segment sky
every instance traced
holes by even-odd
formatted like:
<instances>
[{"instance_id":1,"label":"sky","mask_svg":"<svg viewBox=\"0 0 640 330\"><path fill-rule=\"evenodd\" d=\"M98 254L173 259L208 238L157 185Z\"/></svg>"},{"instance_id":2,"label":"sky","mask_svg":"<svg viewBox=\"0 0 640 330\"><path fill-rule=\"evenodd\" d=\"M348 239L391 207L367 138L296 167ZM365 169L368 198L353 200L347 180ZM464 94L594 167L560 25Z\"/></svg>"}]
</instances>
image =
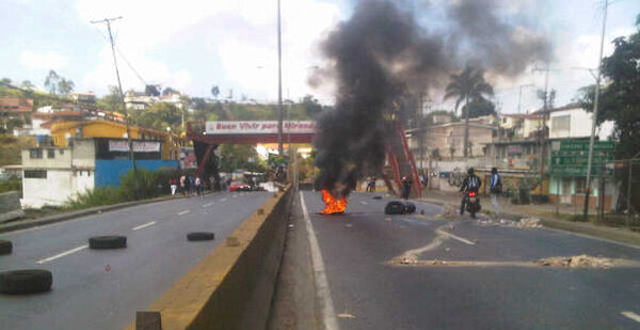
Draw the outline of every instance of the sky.
<instances>
[{"instance_id":1,"label":"sky","mask_svg":"<svg viewBox=\"0 0 640 330\"><path fill-rule=\"evenodd\" d=\"M5 0L0 15L0 38L3 42L0 54L0 76L17 81L29 80L41 89L45 78L50 69L75 82L77 91L92 91L99 95L105 94L116 81L112 56L105 24L91 24L92 20L122 16L111 24L117 45L117 57L124 89L144 90L145 83L172 87L191 96L209 97L212 85L220 86L221 97L246 98L267 101L277 101L277 0L259 0L211 1L185 0L174 2L151 0L120 0L102 1L80 0ZM593 68L597 67L602 19L602 0L504 0L504 9L515 15L524 16L554 44L554 61L550 63L549 88L557 91L556 106L570 103L579 88L595 82L589 72L578 68ZM334 100L331 86L310 87L307 81L317 68L326 65L318 45L339 22L348 19L353 11L354 1L316 0L282 0L283 97L295 100L312 93L321 103L330 104ZM530 68L515 79L490 79L496 91L495 99L502 113L524 112L542 106L535 96L535 91L544 87L544 73L532 69L540 63L532 63ZM613 51L611 40L636 32L635 19L640 12L640 0L614 0L609 7L605 41L605 56ZM451 102L442 102L440 92L435 90L431 92L433 109L452 109ZM437 22L437 14L420 13L419 22ZM403 0L419 5L421 0ZM446 0L431 0L433 5Z\"/></svg>"}]
</instances>

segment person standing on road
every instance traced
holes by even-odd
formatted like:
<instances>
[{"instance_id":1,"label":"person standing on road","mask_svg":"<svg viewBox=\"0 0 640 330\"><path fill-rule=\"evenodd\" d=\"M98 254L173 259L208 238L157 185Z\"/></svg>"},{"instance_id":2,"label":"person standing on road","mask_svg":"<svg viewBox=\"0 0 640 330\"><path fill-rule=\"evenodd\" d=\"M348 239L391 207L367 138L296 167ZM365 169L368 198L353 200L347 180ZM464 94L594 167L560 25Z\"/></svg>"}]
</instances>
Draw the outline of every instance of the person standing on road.
<instances>
[{"instance_id":1,"label":"person standing on road","mask_svg":"<svg viewBox=\"0 0 640 330\"><path fill-rule=\"evenodd\" d=\"M182 192L185 197L187 192L186 189L186 176L184 175L183 174L180 178L179 182L180 184L180 189Z\"/></svg>"},{"instance_id":2,"label":"person standing on road","mask_svg":"<svg viewBox=\"0 0 640 330\"><path fill-rule=\"evenodd\" d=\"M174 176L174 178L171 178L170 181L171 195L174 196L176 192L177 188L177 181Z\"/></svg>"},{"instance_id":3,"label":"person standing on road","mask_svg":"<svg viewBox=\"0 0 640 330\"><path fill-rule=\"evenodd\" d=\"M202 196L202 188L201 181L200 177L196 176L195 181L195 185L196 193L198 196Z\"/></svg>"},{"instance_id":4,"label":"person standing on road","mask_svg":"<svg viewBox=\"0 0 640 330\"><path fill-rule=\"evenodd\" d=\"M411 181L407 179L406 175L405 177L402 178L402 198L406 200L410 199L409 198L410 193L411 189Z\"/></svg>"},{"instance_id":5,"label":"person standing on road","mask_svg":"<svg viewBox=\"0 0 640 330\"><path fill-rule=\"evenodd\" d=\"M500 174L498 172L497 168L493 167L491 171L490 189L492 206L495 213L496 219L499 215L500 211L500 207L498 198L502 191L502 183Z\"/></svg>"},{"instance_id":6,"label":"person standing on road","mask_svg":"<svg viewBox=\"0 0 640 330\"><path fill-rule=\"evenodd\" d=\"M460 215L463 215L464 213L467 200L467 192L472 191L477 193L479 190L482 183L479 177L474 174L474 168L472 167L468 169L468 174L463 181L460 191L461 192L465 193L463 198L461 202Z\"/></svg>"}]
</instances>

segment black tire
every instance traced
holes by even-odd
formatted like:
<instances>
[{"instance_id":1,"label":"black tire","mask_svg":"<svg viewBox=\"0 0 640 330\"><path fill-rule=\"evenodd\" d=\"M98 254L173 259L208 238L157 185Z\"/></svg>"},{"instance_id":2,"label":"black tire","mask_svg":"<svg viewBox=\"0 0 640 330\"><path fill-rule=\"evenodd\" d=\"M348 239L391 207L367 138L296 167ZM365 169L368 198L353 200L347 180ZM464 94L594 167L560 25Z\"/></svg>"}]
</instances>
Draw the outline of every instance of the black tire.
<instances>
[{"instance_id":1,"label":"black tire","mask_svg":"<svg viewBox=\"0 0 640 330\"><path fill-rule=\"evenodd\" d=\"M11 254L13 246L11 241L1 240L0 241L0 255L2 255Z\"/></svg>"},{"instance_id":2,"label":"black tire","mask_svg":"<svg viewBox=\"0 0 640 330\"><path fill-rule=\"evenodd\" d=\"M215 234L211 232L195 232L191 233L187 233L187 240L190 241L205 241L214 240L215 238Z\"/></svg>"},{"instance_id":3,"label":"black tire","mask_svg":"<svg viewBox=\"0 0 640 330\"><path fill-rule=\"evenodd\" d=\"M89 249L112 249L127 248L127 240L126 236L98 236L89 238Z\"/></svg>"},{"instance_id":4,"label":"black tire","mask_svg":"<svg viewBox=\"0 0 640 330\"><path fill-rule=\"evenodd\" d=\"M405 209L405 204L401 202L397 201L392 201L388 203L387 204L385 208L385 214L403 214L403 213Z\"/></svg>"},{"instance_id":5,"label":"black tire","mask_svg":"<svg viewBox=\"0 0 640 330\"><path fill-rule=\"evenodd\" d=\"M0 273L0 293L9 294L26 294L50 291L52 284L52 273L46 270L36 269L27 269L25 270L20 270L8 271Z\"/></svg>"},{"instance_id":6,"label":"black tire","mask_svg":"<svg viewBox=\"0 0 640 330\"><path fill-rule=\"evenodd\" d=\"M472 211L470 212L471 218L475 219L476 212L474 211Z\"/></svg>"},{"instance_id":7,"label":"black tire","mask_svg":"<svg viewBox=\"0 0 640 330\"><path fill-rule=\"evenodd\" d=\"M381 200L382 198L382 196L376 196L372 197L372 199Z\"/></svg>"},{"instance_id":8,"label":"black tire","mask_svg":"<svg viewBox=\"0 0 640 330\"><path fill-rule=\"evenodd\" d=\"M416 205L410 202L405 202L405 204L404 213L408 214L412 214L415 213L416 209Z\"/></svg>"}]
</instances>

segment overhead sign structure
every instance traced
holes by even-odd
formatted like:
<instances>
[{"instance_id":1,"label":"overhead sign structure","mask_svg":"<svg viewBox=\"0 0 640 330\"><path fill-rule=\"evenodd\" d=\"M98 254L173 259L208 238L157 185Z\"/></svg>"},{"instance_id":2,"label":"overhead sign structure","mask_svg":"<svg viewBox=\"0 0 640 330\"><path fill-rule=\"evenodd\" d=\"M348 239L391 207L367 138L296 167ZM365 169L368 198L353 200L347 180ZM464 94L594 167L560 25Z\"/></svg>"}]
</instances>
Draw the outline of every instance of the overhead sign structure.
<instances>
[{"instance_id":1,"label":"overhead sign structure","mask_svg":"<svg viewBox=\"0 0 640 330\"><path fill-rule=\"evenodd\" d=\"M551 174L555 176L586 176L588 164L589 140L569 140L567 141L558 141L552 142L551 151ZM594 143L591 174L595 176L599 175L604 165L605 169L604 175L609 176L613 176L613 163L616 143L612 141L599 141Z\"/></svg>"},{"instance_id":2,"label":"overhead sign structure","mask_svg":"<svg viewBox=\"0 0 640 330\"><path fill-rule=\"evenodd\" d=\"M278 121L208 121L206 124L206 129L205 131L207 135L242 134L278 134ZM283 134L314 134L316 129L315 121L283 121Z\"/></svg>"}]
</instances>

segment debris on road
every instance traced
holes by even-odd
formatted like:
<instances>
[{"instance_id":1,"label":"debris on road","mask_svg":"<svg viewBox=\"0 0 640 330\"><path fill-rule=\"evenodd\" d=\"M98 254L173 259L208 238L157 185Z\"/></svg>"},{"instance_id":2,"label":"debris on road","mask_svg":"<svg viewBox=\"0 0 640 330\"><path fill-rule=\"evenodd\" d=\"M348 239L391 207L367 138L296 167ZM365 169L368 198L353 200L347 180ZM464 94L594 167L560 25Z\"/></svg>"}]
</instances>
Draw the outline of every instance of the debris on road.
<instances>
[{"instance_id":1,"label":"debris on road","mask_svg":"<svg viewBox=\"0 0 640 330\"><path fill-rule=\"evenodd\" d=\"M542 228L541 219L533 217L528 218L523 218L518 221L503 219L498 220L486 219L477 221L476 224L483 226L502 226L519 228L526 229L533 229Z\"/></svg>"},{"instance_id":2,"label":"debris on road","mask_svg":"<svg viewBox=\"0 0 640 330\"><path fill-rule=\"evenodd\" d=\"M413 255L404 255L399 258L398 263L404 265L412 265L417 264L418 260L417 256Z\"/></svg>"},{"instance_id":3,"label":"debris on road","mask_svg":"<svg viewBox=\"0 0 640 330\"><path fill-rule=\"evenodd\" d=\"M337 315L338 318L345 318L352 319L357 318L353 315L348 313L342 313Z\"/></svg>"},{"instance_id":4,"label":"debris on road","mask_svg":"<svg viewBox=\"0 0 640 330\"><path fill-rule=\"evenodd\" d=\"M449 218L449 219L457 217L457 212L456 207L452 204L445 204L443 209L442 216L445 218Z\"/></svg>"},{"instance_id":5,"label":"debris on road","mask_svg":"<svg viewBox=\"0 0 640 330\"><path fill-rule=\"evenodd\" d=\"M346 224L345 227L347 228L351 228L354 226L351 224Z\"/></svg>"},{"instance_id":6,"label":"debris on road","mask_svg":"<svg viewBox=\"0 0 640 330\"><path fill-rule=\"evenodd\" d=\"M610 268L614 265L615 261L613 259L603 258L594 257L583 254L583 255L564 257L554 257L539 259L533 262L536 264L542 266L554 267L577 268Z\"/></svg>"},{"instance_id":7,"label":"debris on road","mask_svg":"<svg viewBox=\"0 0 640 330\"><path fill-rule=\"evenodd\" d=\"M386 222L391 222L392 219L388 217L384 219Z\"/></svg>"}]
</instances>

